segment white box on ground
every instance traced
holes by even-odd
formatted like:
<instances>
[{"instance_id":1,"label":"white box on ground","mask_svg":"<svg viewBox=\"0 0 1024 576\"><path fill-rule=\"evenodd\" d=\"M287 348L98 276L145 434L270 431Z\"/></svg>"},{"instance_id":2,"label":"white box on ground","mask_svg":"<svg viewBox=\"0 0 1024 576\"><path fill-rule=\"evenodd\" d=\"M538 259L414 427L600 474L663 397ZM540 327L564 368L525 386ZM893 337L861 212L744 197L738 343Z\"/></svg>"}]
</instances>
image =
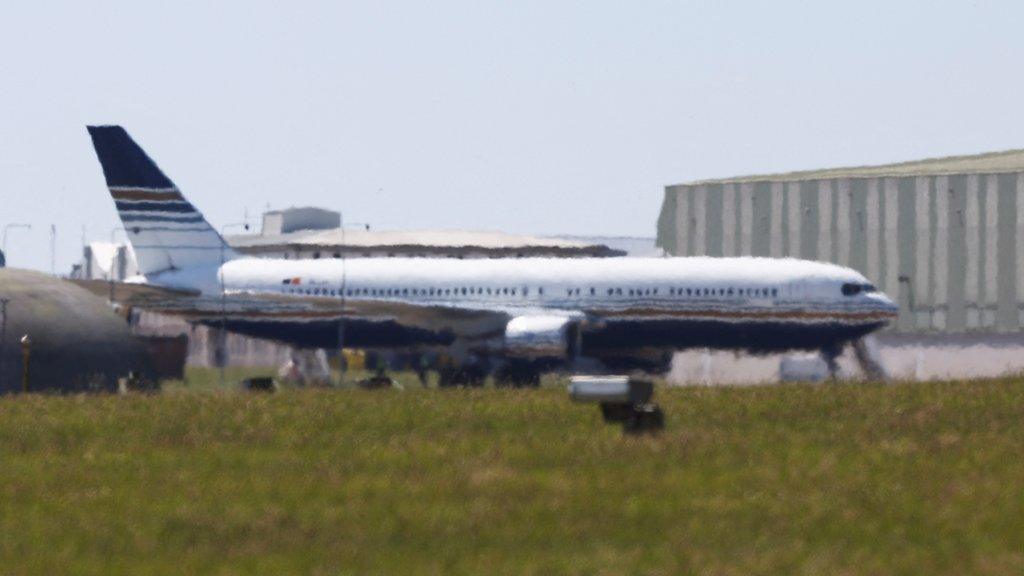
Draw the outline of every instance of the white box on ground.
<instances>
[{"instance_id":1,"label":"white box on ground","mask_svg":"<svg viewBox=\"0 0 1024 576\"><path fill-rule=\"evenodd\" d=\"M630 385L628 376L572 376L568 388L571 399L576 402L615 403L628 403L630 399Z\"/></svg>"},{"instance_id":2,"label":"white box on ground","mask_svg":"<svg viewBox=\"0 0 1024 576\"><path fill-rule=\"evenodd\" d=\"M824 380L829 376L827 363L818 355L808 354L806 355L791 355L783 357L780 363L779 372L780 380L786 382L799 381L816 382Z\"/></svg>"}]
</instances>

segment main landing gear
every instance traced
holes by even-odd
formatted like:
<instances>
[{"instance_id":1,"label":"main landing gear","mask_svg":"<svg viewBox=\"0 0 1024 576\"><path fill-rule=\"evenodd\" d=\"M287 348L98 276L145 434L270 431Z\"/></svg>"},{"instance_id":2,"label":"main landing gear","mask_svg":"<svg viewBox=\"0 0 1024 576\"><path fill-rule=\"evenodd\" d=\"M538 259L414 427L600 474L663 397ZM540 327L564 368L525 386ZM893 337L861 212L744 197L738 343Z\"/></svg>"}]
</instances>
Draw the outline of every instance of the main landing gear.
<instances>
[{"instance_id":1,"label":"main landing gear","mask_svg":"<svg viewBox=\"0 0 1024 576\"><path fill-rule=\"evenodd\" d=\"M494 372L495 387L501 387L524 388L536 388L540 386L541 373L539 369L530 362L522 361L508 361Z\"/></svg>"},{"instance_id":2,"label":"main landing gear","mask_svg":"<svg viewBox=\"0 0 1024 576\"><path fill-rule=\"evenodd\" d=\"M486 371L482 368L478 366L446 366L438 369L438 387L444 388L451 387L483 387L486 377Z\"/></svg>"},{"instance_id":3,"label":"main landing gear","mask_svg":"<svg viewBox=\"0 0 1024 576\"><path fill-rule=\"evenodd\" d=\"M876 343L873 336L866 336L855 341L852 345L855 357L862 370L867 377L872 380L882 381L889 378L888 373L881 361L881 358L878 352Z\"/></svg>"},{"instance_id":4,"label":"main landing gear","mask_svg":"<svg viewBox=\"0 0 1024 576\"><path fill-rule=\"evenodd\" d=\"M540 386L541 374L540 367L529 361L511 360L503 363L493 371L494 387L515 388L536 388ZM484 386L489 371L485 361L466 364L449 364L438 367L438 387L442 388L455 387L480 387Z\"/></svg>"}]
</instances>

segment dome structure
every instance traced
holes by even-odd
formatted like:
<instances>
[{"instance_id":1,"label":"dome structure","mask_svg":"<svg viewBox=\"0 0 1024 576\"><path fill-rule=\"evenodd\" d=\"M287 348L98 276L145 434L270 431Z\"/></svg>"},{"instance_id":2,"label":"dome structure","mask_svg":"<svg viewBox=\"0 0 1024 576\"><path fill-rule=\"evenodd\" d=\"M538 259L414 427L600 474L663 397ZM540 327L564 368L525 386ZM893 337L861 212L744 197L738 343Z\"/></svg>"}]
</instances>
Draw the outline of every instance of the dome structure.
<instances>
[{"instance_id":1,"label":"dome structure","mask_svg":"<svg viewBox=\"0 0 1024 576\"><path fill-rule=\"evenodd\" d=\"M114 312L106 301L67 281L37 272L2 267L0 271L0 300L6 300L6 326L0 326L0 394L22 390L24 365L21 341L26 335L31 341L29 360L29 390L36 391L72 392L85 391L116 390L118 378L125 376L131 371L141 375L150 373L151 362L144 343L132 335L126 321Z\"/></svg>"}]
</instances>

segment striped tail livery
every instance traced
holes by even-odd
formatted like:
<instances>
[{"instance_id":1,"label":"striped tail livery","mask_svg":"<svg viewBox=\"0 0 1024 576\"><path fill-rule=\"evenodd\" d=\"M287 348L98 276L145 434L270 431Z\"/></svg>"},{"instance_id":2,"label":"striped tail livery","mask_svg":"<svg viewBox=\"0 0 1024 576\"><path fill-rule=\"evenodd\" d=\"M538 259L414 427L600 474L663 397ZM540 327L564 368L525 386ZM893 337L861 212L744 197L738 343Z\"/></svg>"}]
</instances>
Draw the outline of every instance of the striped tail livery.
<instances>
[{"instance_id":1,"label":"striped tail livery","mask_svg":"<svg viewBox=\"0 0 1024 576\"><path fill-rule=\"evenodd\" d=\"M225 244L223 238L185 198L174 184L121 126L88 126L88 130L118 212L135 253L140 272L148 276L166 271L205 266L219 266L223 258L229 260L237 257Z\"/></svg>"}]
</instances>

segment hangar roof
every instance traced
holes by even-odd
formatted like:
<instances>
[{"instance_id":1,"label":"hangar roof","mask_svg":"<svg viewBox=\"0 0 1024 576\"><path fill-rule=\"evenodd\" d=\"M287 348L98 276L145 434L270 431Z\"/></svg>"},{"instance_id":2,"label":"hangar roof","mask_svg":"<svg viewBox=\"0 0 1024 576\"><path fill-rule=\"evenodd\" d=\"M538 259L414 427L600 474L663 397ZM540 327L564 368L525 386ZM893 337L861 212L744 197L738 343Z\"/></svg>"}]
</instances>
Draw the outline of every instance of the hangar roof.
<instances>
[{"instance_id":1,"label":"hangar roof","mask_svg":"<svg viewBox=\"0 0 1024 576\"><path fill-rule=\"evenodd\" d=\"M133 337L124 318L114 313L106 301L71 282L37 272L3 267L0 271L0 296L8 300L6 337L0 349L0 394L20 387L23 362L19 339L26 334L32 340L30 372L30 387L39 390L85 391L97 385L106 390L117 389L117 379L132 370L146 373L150 361L143 342Z\"/></svg>"},{"instance_id":2,"label":"hangar roof","mask_svg":"<svg viewBox=\"0 0 1024 576\"><path fill-rule=\"evenodd\" d=\"M544 250L553 252L588 253L595 255L620 255L621 251L614 250L602 244L568 239L523 235L486 231L440 230L371 231L359 229L346 229L343 237L341 229L331 229L271 235L239 235L226 238L230 245L244 252L251 251L256 252L286 247L294 249L301 248L331 248L344 246L348 249L381 249L392 248L408 250L479 250L496 252L518 250L531 251Z\"/></svg>"},{"instance_id":3,"label":"hangar roof","mask_svg":"<svg viewBox=\"0 0 1024 576\"><path fill-rule=\"evenodd\" d=\"M846 178L899 177L906 176L1018 172L1024 171L1024 149L1011 150L970 155L951 156L872 166L845 167L761 175L754 175L694 181L683 185L735 183L747 183L769 181L795 181Z\"/></svg>"}]
</instances>

